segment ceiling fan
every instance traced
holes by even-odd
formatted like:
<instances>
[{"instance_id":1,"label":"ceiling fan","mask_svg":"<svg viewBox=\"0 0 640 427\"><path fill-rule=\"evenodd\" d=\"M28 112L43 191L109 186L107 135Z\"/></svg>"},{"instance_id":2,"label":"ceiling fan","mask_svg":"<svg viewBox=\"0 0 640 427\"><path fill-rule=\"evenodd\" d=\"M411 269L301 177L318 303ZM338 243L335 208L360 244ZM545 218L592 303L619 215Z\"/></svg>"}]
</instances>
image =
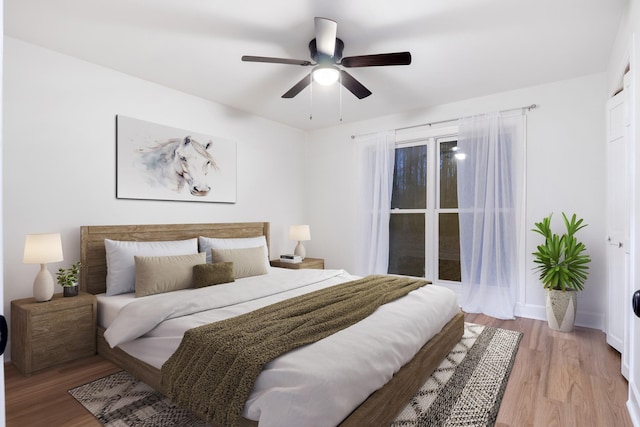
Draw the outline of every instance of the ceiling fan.
<instances>
[{"instance_id":1,"label":"ceiling fan","mask_svg":"<svg viewBox=\"0 0 640 427\"><path fill-rule=\"evenodd\" d=\"M315 17L315 38L308 43L312 61L292 59L256 56L242 56L242 61L287 64L305 66L313 66L312 71L284 94L281 98L293 98L311 83L311 78L321 84L328 85L340 79L341 84L358 98L362 99L372 94L369 90L351 75L337 66L351 68L362 67L400 65L409 65L411 61L411 52L400 52L346 57L342 57L344 46L343 41L337 37L337 22L326 18Z\"/></svg>"}]
</instances>

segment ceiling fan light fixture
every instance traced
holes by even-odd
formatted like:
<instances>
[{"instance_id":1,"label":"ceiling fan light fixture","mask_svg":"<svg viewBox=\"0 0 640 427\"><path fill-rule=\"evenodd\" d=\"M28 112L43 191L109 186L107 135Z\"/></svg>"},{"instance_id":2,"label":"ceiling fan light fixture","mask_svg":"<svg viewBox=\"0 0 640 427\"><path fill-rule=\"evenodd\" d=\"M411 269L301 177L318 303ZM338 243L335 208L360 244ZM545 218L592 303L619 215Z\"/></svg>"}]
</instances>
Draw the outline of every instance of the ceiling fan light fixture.
<instances>
[{"instance_id":1,"label":"ceiling fan light fixture","mask_svg":"<svg viewBox=\"0 0 640 427\"><path fill-rule=\"evenodd\" d=\"M373 93L344 69L366 67L394 66L411 64L411 55L409 51L343 57L344 42L337 35L337 23L329 18L315 17L315 38L310 41L308 45L310 56L312 61L295 59L246 55L241 57L242 61L307 66L313 66L312 70L280 97L287 99L292 99L308 86L312 87L314 80L321 85L331 85L337 82L360 100L367 97Z\"/></svg>"},{"instance_id":2,"label":"ceiling fan light fixture","mask_svg":"<svg viewBox=\"0 0 640 427\"><path fill-rule=\"evenodd\" d=\"M316 67L313 71L312 75L314 80L321 85L328 86L334 83L338 80L339 76L339 70L335 67L331 65L326 66L322 66Z\"/></svg>"}]
</instances>

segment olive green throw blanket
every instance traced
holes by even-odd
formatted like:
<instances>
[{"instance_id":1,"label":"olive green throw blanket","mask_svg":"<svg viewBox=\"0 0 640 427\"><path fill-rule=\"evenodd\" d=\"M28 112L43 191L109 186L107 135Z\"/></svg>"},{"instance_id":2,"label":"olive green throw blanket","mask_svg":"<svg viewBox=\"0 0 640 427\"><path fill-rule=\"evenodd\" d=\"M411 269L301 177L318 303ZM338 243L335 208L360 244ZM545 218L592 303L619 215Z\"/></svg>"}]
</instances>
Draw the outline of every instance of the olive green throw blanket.
<instances>
[{"instance_id":1,"label":"olive green throw blanket","mask_svg":"<svg viewBox=\"0 0 640 427\"><path fill-rule=\"evenodd\" d=\"M223 426L236 426L240 421L245 404L257 378L266 363L291 350L322 339L362 320L381 306L429 283L424 280L391 276L368 276L362 279L344 283L290 299L229 319L191 329L186 332L178 349L161 368L161 385L165 394L178 404L199 414L208 421Z\"/></svg>"}]
</instances>

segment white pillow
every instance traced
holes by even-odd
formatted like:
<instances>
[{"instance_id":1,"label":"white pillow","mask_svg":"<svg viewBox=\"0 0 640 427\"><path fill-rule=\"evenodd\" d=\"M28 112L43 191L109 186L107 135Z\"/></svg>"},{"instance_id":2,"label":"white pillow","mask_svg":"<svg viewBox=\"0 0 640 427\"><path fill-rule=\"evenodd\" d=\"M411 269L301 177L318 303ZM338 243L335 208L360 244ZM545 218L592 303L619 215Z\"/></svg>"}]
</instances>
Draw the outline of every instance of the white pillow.
<instances>
[{"instance_id":1,"label":"white pillow","mask_svg":"<svg viewBox=\"0 0 640 427\"><path fill-rule=\"evenodd\" d=\"M205 252L207 257L207 263L212 263L211 253L211 249L237 249L261 247L264 247L264 254L265 266L268 272L270 267L268 250L266 238L263 234L263 236L244 238L213 238L201 236L198 238L200 250L201 252Z\"/></svg>"},{"instance_id":2,"label":"white pillow","mask_svg":"<svg viewBox=\"0 0 640 427\"><path fill-rule=\"evenodd\" d=\"M111 296L126 293L134 292L135 288L135 261L134 256L154 256L185 255L198 253L197 238L173 241L137 242L139 241L121 241L105 239L105 245L107 266L106 289L107 296Z\"/></svg>"}]
</instances>

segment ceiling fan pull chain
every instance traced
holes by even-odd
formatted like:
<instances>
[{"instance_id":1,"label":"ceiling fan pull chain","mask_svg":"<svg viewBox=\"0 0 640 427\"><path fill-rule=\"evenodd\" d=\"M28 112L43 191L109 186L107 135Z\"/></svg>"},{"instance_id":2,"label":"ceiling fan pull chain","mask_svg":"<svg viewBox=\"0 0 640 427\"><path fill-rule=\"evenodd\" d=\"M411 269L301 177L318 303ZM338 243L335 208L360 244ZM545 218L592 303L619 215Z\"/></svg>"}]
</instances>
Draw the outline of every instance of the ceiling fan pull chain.
<instances>
[{"instance_id":1,"label":"ceiling fan pull chain","mask_svg":"<svg viewBox=\"0 0 640 427\"><path fill-rule=\"evenodd\" d=\"M309 76L310 82L309 81L310 93L310 98L309 111L310 109L309 119L312 120L312 108L313 88L313 84L312 75L310 72Z\"/></svg>"},{"instance_id":2,"label":"ceiling fan pull chain","mask_svg":"<svg viewBox=\"0 0 640 427\"><path fill-rule=\"evenodd\" d=\"M339 76L339 120L341 124L343 120L342 114L343 108L342 93L343 95L342 75L341 73Z\"/></svg>"}]
</instances>

